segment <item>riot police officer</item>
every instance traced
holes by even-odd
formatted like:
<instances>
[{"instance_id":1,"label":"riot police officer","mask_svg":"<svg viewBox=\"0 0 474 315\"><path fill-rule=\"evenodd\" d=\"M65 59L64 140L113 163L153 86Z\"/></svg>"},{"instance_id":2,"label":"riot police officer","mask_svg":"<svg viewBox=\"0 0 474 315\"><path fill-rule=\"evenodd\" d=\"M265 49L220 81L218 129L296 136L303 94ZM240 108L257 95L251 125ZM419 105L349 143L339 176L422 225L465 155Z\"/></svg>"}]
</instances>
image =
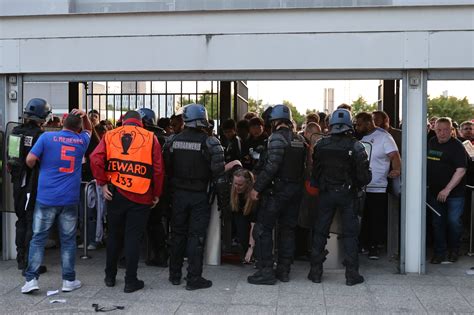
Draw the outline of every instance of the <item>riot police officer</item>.
<instances>
[{"instance_id":1,"label":"riot police officer","mask_svg":"<svg viewBox=\"0 0 474 315\"><path fill-rule=\"evenodd\" d=\"M262 199L257 212L257 219L253 231L253 236L256 242L256 255L258 272L248 277L248 282L252 284L275 284L277 279L283 282L289 281L290 267L293 261L295 245L295 230L297 223L299 205L301 200L302 182L305 163L306 151L303 138L293 132L292 118L290 109L284 105L275 105L272 109L268 118L272 128L272 133L268 140L266 154L263 155L263 165L261 170L257 175L257 179L250 197L255 200ZM278 222L278 258L276 274L273 269L273 256L272 251L273 247L272 230Z\"/></svg>"},{"instance_id":2,"label":"riot police officer","mask_svg":"<svg viewBox=\"0 0 474 315\"><path fill-rule=\"evenodd\" d=\"M341 211L343 235L343 241L345 252L344 264L346 268L346 284L350 286L362 283L365 279L358 273L358 242L359 224L354 205L358 191L371 181L371 173L367 154L363 145L353 137L352 121L350 112L345 109L336 109L329 120L330 135L321 139L315 146L313 154L313 163L312 180L320 190L319 197L319 205L314 226L311 261L311 268L307 279L320 284L323 270L323 263L328 252L325 249L330 226L336 210Z\"/></svg>"},{"instance_id":3,"label":"riot police officer","mask_svg":"<svg viewBox=\"0 0 474 315\"><path fill-rule=\"evenodd\" d=\"M187 281L186 290L192 290L212 287L212 282L202 277L203 253L207 228L210 220L210 205L208 195L208 188L211 180L215 181L224 178L224 154L223 149L218 139L207 134L208 122L207 112L204 106L199 104L189 104L183 108L183 117L185 124L185 129L180 133L171 136L165 145L164 152L166 171L172 190L172 210L171 227L169 280L174 286L181 283L183 259L186 251L188 258Z\"/></svg>"},{"instance_id":4,"label":"riot police officer","mask_svg":"<svg viewBox=\"0 0 474 315\"><path fill-rule=\"evenodd\" d=\"M33 98L28 102L23 115L24 122L18 126L14 127L10 135L10 145L14 138L19 142L19 150L18 154L11 152L13 156L8 156L8 168L11 174L11 178L13 186L14 208L17 216L16 229L16 236L17 262L19 270L24 270L27 265L29 243L32 236L32 231L33 213L35 205L39 171L37 167L30 169L26 164L26 158L29 152L39 137L43 132L43 126L48 120L51 115L51 108L46 100L39 98ZM39 272L41 273L46 271L45 266L41 266Z\"/></svg>"},{"instance_id":5,"label":"riot police officer","mask_svg":"<svg viewBox=\"0 0 474 315\"><path fill-rule=\"evenodd\" d=\"M168 267L168 259L169 255L166 242L168 236L164 226L163 219L164 216L169 216L169 206L170 202L166 182L163 187L164 188L158 204L151 210L147 224L147 235L150 246L149 255L145 263L150 266ZM161 128L156 125L156 116L154 110L147 108L142 108L137 110L141 117L145 129L154 133L162 147L164 146L166 138L166 132Z\"/></svg>"}]
</instances>

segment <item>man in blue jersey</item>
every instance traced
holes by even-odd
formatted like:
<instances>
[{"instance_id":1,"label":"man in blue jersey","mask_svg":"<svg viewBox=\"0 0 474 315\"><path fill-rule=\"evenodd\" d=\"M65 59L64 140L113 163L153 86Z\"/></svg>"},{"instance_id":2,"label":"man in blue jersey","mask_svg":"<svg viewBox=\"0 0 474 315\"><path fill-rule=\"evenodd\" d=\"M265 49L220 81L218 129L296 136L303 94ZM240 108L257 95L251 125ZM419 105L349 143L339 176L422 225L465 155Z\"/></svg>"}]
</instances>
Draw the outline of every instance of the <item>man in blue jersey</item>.
<instances>
[{"instance_id":1,"label":"man in blue jersey","mask_svg":"<svg viewBox=\"0 0 474 315\"><path fill-rule=\"evenodd\" d=\"M80 193L81 172L82 160L89 144L92 127L88 117L84 112L75 109L65 118L63 130L56 132L48 132L41 135L27 156L26 161L28 167L33 168L38 163L40 168L37 197L33 218L33 235L30 245L28 261L28 266L25 272L26 284L21 288L21 293L30 293L39 289L38 282L39 275L38 271L43 259L45 244L53 223L57 221L61 245L62 275L63 281L62 292L69 292L81 287L81 282L76 280L75 269L76 234Z\"/></svg>"}]
</instances>

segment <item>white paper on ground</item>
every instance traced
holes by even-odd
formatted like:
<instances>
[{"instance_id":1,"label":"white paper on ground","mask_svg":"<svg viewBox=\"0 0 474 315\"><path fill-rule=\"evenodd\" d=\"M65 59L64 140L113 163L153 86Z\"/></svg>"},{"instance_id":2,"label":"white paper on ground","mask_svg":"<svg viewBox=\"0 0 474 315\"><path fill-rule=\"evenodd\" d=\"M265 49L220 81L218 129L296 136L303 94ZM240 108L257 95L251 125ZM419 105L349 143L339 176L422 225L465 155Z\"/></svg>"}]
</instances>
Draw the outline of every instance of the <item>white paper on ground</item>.
<instances>
[{"instance_id":1,"label":"white paper on ground","mask_svg":"<svg viewBox=\"0 0 474 315\"><path fill-rule=\"evenodd\" d=\"M47 296L50 296L55 295L59 293L59 290L50 290L52 291L47 291Z\"/></svg>"},{"instance_id":2,"label":"white paper on ground","mask_svg":"<svg viewBox=\"0 0 474 315\"><path fill-rule=\"evenodd\" d=\"M54 299L56 300L52 300L51 299L50 304L57 303L66 303L66 299Z\"/></svg>"}]
</instances>

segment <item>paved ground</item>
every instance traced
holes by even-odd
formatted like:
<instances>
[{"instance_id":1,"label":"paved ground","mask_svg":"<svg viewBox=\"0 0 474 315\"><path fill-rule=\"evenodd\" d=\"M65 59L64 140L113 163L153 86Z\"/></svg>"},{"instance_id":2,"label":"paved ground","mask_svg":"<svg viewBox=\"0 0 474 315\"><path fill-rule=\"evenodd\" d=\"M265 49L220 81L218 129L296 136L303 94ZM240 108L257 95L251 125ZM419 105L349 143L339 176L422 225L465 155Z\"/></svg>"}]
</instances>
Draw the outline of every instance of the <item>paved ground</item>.
<instances>
[{"instance_id":1,"label":"paved ground","mask_svg":"<svg viewBox=\"0 0 474 315\"><path fill-rule=\"evenodd\" d=\"M254 270L252 266L237 266L233 265L209 266L205 269L205 275L215 283L211 289L191 292L186 291L183 286L173 286L167 281L168 273L165 269L146 266L140 263L139 275L145 282L145 289L131 294L123 293L123 271L119 271L118 282L116 288L106 288L103 283L104 249L94 253L91 260L77 262L77 275L84 285L79 291L46 298L46 291L58 289L61 283L59 261L57 252L48 250L47 256L48 273L40 278L40 290L32 295L21 295L20 290L23 280L14 261L0 262L0 314L35 313L78 313L95 312L91 306L94 302L104 306L119 305L124 306L125 310L112 312L118 314L186 314L195 313L218 314L287 314L386 313L474 313L474 276L467 276L464 271L474 263L474 258L463 257L460 262L450 265L429 266L429 275L397 275L392 263L385 260L375 262L367 260L366 255L361 258L362 272L366 279L364 284L348 288L344 283L344 275L342 270L326 271L322 284L313 284L306 279L308 268L307 263L297 262L291 274L292 280L288 283L279 283L274 286L255 286L247 284L246 277ZM65 304L50 304L51 299L67 299Z\"/></svg>"}]
</instances>

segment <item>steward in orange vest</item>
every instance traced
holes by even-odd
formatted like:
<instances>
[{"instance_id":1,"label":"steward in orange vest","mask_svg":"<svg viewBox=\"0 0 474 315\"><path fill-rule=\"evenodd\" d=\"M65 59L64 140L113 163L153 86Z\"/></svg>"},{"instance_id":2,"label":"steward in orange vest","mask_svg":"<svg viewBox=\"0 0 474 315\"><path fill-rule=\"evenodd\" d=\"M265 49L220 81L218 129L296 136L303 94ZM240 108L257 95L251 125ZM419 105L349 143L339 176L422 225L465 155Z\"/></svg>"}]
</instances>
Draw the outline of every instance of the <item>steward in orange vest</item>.
<instances>
[{"instance_id":1,"label":"steward in orange vest","mask_svg":"<svg viewBox=\"0 0 474 315\"><path fill-rule=\"evenodd\" d=\"M161 147L155 135L143 128L140 114L135 111L129 111L124 115L123 126L107 132L90 157L92 171L97 182L102 188L104 196L107 200L107 215L109 234L107 246L105 285L110 287L115 285L115 279L117 272L117 262L124 242L124 250L126 261L125 287L124 292L129 293L139 290L144 287L144 282L137 279L137 272L141 241L151 208L157 204L162 191L164 174Z\"/></svg>"}]
</instances>

